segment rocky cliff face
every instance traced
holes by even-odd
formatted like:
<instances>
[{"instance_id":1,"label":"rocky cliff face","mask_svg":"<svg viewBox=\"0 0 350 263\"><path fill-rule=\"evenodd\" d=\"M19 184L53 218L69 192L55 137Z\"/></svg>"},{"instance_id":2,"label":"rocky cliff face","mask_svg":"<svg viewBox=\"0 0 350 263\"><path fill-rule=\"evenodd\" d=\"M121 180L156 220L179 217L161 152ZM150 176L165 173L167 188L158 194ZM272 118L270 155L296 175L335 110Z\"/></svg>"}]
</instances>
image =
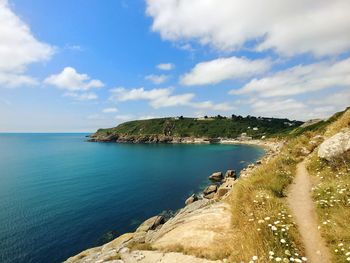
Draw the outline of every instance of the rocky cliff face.
<instances>
[{"instance_id":1,"label":"rocky cliff face","mask_svg":"<svg viewBox=\"0 0 350 263\"><path fill-rule=\"evenodd\" d=\"M230 235L231 215L229 205L223 202L213 202L206 199L202 199L188 205L182 209L172 218L164 223L162 216L153 217L147 220L133 233L125 234L114 240L102 246L86 250L75 256L68 259L65 263L106 262L123 263L146 262L178 262L189 263L196 262L200 263L221 262L202 259L180 253L162 252L170 250L177 247L184 251L194 249L205 249L207 252L221 250L223 241ZM158 251L132 250L128 249L134 244L148 244L154 249Z\"/></svg>"},{"instance_id":2,"label":"rocky cliff face","mask_svg":"<svg viewBox=\"0 0 350 263\"><path fill-rule=\"evenodd\" d=\"M217 141L214 139L201 138L185 137L177 137L162 135L135 135L115 134L111 134L113 135L107 134L96 133L91 135L88 141L93 142L107 142L130 143L211 143Z\"/></svg>"}]
</instances>

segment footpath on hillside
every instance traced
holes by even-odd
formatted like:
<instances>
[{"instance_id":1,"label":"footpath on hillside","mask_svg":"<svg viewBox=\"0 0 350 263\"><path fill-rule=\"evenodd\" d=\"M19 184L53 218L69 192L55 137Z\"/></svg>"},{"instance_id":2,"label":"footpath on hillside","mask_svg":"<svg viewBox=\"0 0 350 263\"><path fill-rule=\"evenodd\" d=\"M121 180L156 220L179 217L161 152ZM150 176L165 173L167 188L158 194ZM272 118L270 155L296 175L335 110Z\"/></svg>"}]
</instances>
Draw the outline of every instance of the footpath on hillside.
<instances>
[{"instance_id":1,"label":"footpath on hillside","mask_svg":"<svg viewBox=\"0 0 350 263\"><path fill-rule=\"evenodd\" d=\"M297 165L296 175L294 181L289 190L287 200L298 227L303 242L305 247L306 257L308 258L308 262L315 263L331 263L331 258L328 249L318 229L319 224L313 201L311 197L311 190L312 186L309 174L305 166L305 162L303 161Z\"/></svg>"}]
</instances>

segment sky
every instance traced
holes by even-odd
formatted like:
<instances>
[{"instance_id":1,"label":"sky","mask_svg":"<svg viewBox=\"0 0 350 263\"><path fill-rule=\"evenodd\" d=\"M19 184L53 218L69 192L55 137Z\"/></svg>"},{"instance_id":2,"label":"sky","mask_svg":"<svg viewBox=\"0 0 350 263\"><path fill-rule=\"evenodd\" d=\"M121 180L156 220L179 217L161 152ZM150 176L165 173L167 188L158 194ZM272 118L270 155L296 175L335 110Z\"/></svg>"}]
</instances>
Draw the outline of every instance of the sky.
<instances>
[{"instance_id":1,"label":"sky","mask_svg":"<svg viewBox=\"0 0 350 263\"><path fill-rule=\"evenodd\" d=\"M350 1L346 0L258 0L65 0L0 0L0 132L92 132L99 128L113 127L122 122L130 120L182 115L192 117L218 114L228 116L232 114L287 118L301 120L326 117L350 105Z\"/></svg>"}]
</instances>

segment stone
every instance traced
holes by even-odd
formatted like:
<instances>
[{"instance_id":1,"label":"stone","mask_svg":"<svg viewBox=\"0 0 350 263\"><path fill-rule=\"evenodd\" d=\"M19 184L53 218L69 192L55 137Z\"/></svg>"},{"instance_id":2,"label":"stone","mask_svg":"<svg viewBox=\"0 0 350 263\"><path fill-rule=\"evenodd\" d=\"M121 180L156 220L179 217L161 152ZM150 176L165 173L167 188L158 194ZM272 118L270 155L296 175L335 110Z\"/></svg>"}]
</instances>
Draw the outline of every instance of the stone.
<instances>
[{"instance_id":1,"label":"stone","mask_svg":"<svg viewBox=\"0 0 350 263\"><path fill-rule=\"evenodd\" d=\"M318 152L318 157L330 161L335 158L340 156L346 152L350 150L350 129L348 128L342 130L342 131L327 139L320 145Z\"/></svg>"},{"instance_id":2,"label":"stone","mask_svg":"<svg viewBox=\"0 0 350 263\"><path fill-rule=\"evenodd\" d=\"M257 165L261 165L262 163L262 161L261 160L257 160L256 163Z\"/></svg>"},{"instance_id":3,"label":"stone","mask_svg":"<svg viewBox=\"0 0 350 263\"><path fill-rule=\"evenodd\" d=\"M215 193L216 192L218 187L216 186L218 185L210 185L204 189L203 192L203 193L205 196L211 194L211 193Z\"/></svg>"},{"instance_id":4,"label":"stone","mask_svg":"<svg viewBox=\"0 0 350 263\"><path fill-rule=\"evenodd\" d=\"M156 229L158 226L164 223L164 217L159 215L150 218L145 221L137 228L136 232L147 232L147 231Z\"/></svg>"},{"instance_id":5,"label":"stone","mask_svg":"<svg viewBox=\"0 0 350 263\"><path fill-rule=\"evenodd\" d=\"M237 176L235 170L227 170L225 174L225 178L235 178L236 180Z\"/></svg>"},{"instance_id":6,"label":"stone","mask_svg":"<svg viewBox=\"0 0 350 263\"><path fill-rule=\"evenodd\" d=\"M233 178L227 178L223 184L218 188L215 197L217 198L221 198L226 195L226 194L232 190L233 186L237 181Z\"/></svg>"},{"instance_id":7,"label":"stone","mask_svg":"<svg viewBox=\"0 0 350 263\"><path fill-rule=\"evenodd\" d=\"M215 196L215 192L212 192L206 195L204 195L204 198L209 199L213 199Z\"/></svg>"},{"instance_id":8,"label":"stone","mask_svg":"<svg viewBox=\"0 0 350 263\"><path fill-rule=\"evenodd\" d=\"M198 200L198 197L194 194L193 194L188 198L186 199L185 204L186 205L188 205Z\"/></svg>"},{"instance_id":9,"label":"stone","mask_svg":"<svg viewBox=\"0 0 350 263\"><path fill-rule=\"evenodd\" d=\"M300 150L300 154L303 156L306 156L310 154L311 153L310 150L309 151L306 147L302 147Z\"/></svg>"},{"instance_id":10,"label":"stone","mask_svg":"<svg viewBox=\"0 0 350 263\"><path fill-rule=\"evenodd\" d=\"M221 181L223 179L223 175L222 172L213 172L215 173L211 173L213 174L209 176L209 179L215 181Z\"/></svg>"}]
</instances>

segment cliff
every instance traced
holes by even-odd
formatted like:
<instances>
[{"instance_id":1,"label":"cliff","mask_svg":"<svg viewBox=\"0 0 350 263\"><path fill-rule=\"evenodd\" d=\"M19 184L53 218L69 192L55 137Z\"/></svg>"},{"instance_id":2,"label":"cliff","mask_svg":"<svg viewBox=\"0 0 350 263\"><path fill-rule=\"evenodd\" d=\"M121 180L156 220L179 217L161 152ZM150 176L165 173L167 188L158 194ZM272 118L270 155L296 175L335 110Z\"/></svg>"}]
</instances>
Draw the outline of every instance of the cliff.
<instances>
[{"instance_id":1,"label":"cliff","mask_svg":"<svg viewBox=\"0 0 350 263\"><path fill-rule=\"evenodd\" d=\"M120 124L116 127L107 129L100 129L95 133L91 135L90 141L110 141L123 142L146 143L176 143L190 141L194 138L200 138L208 142L212 142L216 138L236 138L242 135L252 138L256 138L276 136L286 134L298 127L303 123L299 121L292 121L285 119L268 118L247 116L248 117L234 116L227 118L222 116L213 118L164 118L132 121Z\"/></svg>"}]
</instances>

